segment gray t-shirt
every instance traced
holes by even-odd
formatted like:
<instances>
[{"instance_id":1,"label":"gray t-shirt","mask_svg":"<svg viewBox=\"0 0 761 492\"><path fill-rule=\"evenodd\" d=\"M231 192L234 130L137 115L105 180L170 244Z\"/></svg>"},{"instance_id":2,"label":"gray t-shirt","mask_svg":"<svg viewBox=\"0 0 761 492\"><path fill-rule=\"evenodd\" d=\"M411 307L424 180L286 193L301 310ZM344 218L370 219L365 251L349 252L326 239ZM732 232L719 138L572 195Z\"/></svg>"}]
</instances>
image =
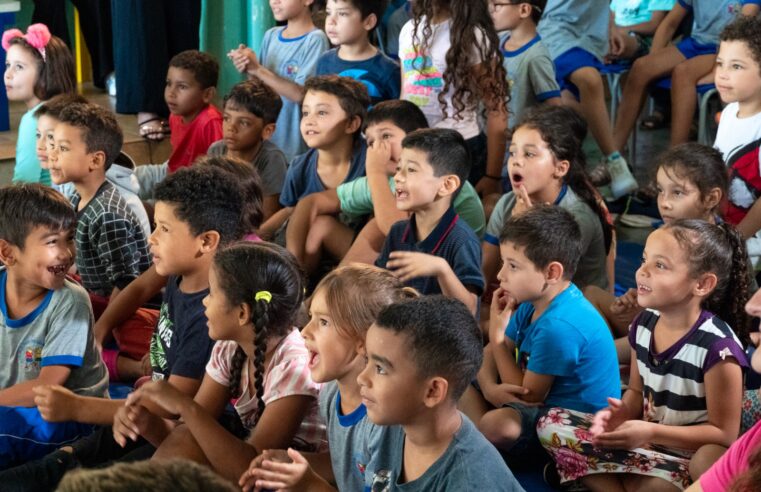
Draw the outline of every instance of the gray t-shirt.
<instances>
[{"instance_id":1,"label":"gray t-shirt","mask_svg":"<svg viewBox=\"0 0 761 492\"><path fill-rule=\"evenodd\" d=\"M275 144L268 140L264 140L259 151L253 160L252 164L259 174L262 184L262 192L264 196L279 195L282 190L287 170L287 162L284 154ZM211 145L208 150L208 156L222 156L226 154L227 150L224 140L219 140Z\"/></svg>"},{"instance_id":2,"label":"gray t-shirt","mask_svg":"<svg viewBox=\"0 0 761 492\"><path fill-rule=\"evenodd\" d=\"M598 216L587 203L580 199L570 188L564 187L557 205L567 210L574 216L581 232L582 254L572 281L580 288L590 285L594 285L607 290L608 282L606 263L607 259L603 229ZM484 241L499 247L499 237L505 221L509 218L516 202L516 197L512 191L503 195L498 202L493 211L486 229Z\"/></svg>"},{"instance_id":3,"label":"gray t-shirt","mask_svg":"<svg viewBox=\"0 0 761 492\"><path fill-rule=\"evenodd\" d=\"M561 96L560 89L556 80L554 65L546 48L543 44L539 35L517 50L509 51L504 47L510 36L508 32L501 37L501 45L504 58L504 66L507 74L510 91L510 114L509 127L513 129L528 108L552 98Z\"/></svg>"},{"instance_id":4,"label":"gray t-shirt","mask_svg":"<svg viewBox=\"0 0 761 492\"><path fill-rule=\"evenodd\" d=\"M608 50L609 0L548 0L544 13L537 28L547 49L554 60L567 51L576 48L580 48L587 51L602 60Z\"/></svg>"},{"instance_id":5,"label":"gray t-shirt","mask_svg":"<svg viewBox=\"0 0 761 492\"><path fill-rule=\"evenodd\" d=\"M458 491L474 490L515 492L524 490L515 478L498 452L475 427L465 414L461 414L462 424L444 453L419 479L406 483L398 483L403 466L405 434L400 426L383 427L383 432L378 433L371 443L374 453L365 471L365 489L375 492L408 491Z\"/></svg>"},{"instance_id":6,"label":"gray t-shirt","mask_svg":"<svg viewBox=\"0 0 761 492\"><path fill-rule=\"evenodd\" d=\"M71 367L71 372L63 386L78 394L99 397L107 397L108 373L95 346L92 330L93 316L87 292L79 285L66 279L63 288L49 291L41 302L31 313L20 319L9 319L6 301L6 288L7 276L5 268L0 268L0 360L5 361L0 368L0 390L37 378L42 367L59 365Z\"/></svg>"},{"instance_id":7,"label":"gray t-shirt","mask_svg":"<svg viewBox=\"0 0 761 492\"><path fill-rule=\"evenodd\" d=\"M367 417L366 407L362 404L350 414L342 416L340 408L340 395L336 381L322 385L319 398L320 415L325 422L330 450L332 467L338 491L356 491L363 490L364 484L364 471L370 459L371 453L369 446L370 441L375 434L382 432L382 428L372 423Z\"/></svg>"}]
</instances>

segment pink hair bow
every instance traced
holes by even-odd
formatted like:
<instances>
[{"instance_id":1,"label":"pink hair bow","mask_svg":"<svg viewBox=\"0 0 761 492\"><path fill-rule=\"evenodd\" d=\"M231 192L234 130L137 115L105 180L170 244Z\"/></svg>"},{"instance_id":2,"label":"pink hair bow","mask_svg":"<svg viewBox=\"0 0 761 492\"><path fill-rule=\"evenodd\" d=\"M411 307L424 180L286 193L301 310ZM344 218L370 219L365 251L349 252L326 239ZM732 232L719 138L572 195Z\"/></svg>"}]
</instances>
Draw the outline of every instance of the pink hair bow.
<instances>
[{"instance_id":1,"label":"pink hair bow","mask_svg":"<svg viewBox=\"0 0 761 492\"><path fill-rule=\"evenodd\" d=\"M2 46L5 51L9 50L11 40L19 37L25 39L27 43L38 51L45 62L46 58L46 54L45 49L52 36L46 25L40 23L29 25L26 35L18 29L10 29L4 32L2 36Z\"/></svg>"}]
</instances>

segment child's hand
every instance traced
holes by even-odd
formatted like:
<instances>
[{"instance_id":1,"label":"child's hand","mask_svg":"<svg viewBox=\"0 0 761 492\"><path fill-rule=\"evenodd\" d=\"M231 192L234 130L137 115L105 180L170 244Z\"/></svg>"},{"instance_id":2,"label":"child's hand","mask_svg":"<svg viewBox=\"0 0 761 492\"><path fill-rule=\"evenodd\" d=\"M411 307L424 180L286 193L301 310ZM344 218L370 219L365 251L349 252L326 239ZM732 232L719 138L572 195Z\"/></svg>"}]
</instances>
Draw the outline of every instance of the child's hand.
<instances>
[{"instance_id":1,"label":"child's hand","mask_svg":"<svg viewBox=\"0 0 761 492\"><path fill-rule=\"evenodd\" d=\"M254 75L260 66L257 56L250 48L243 44L240 44L237 49L231 50L227 55L233 63L236 69L241 73L245 73L249 75Z\"/></svg>"},{"instance_id":2,"label":"child's hand","mask_svg":"<svg viewBox=\"0 0 761 492\"><path fill-rule=\"evenodd\" d=\"M542 405L544 402L530 402L524 401L521 397L529 393L528 388L507 383L487 385L486 387L482 387L484 398L496 408L500 408L508 403L520 403L529 407Z\"/></svg>"},{"instance_id":3,"label":"child's hand","mask_svg":"<svg viewBox=\"0 0 761 492\"><path fill-rule=\"evenodd\" d=\"M516 299L511 296L502 288L498 288L494 293L492 297L492 301L490 307L489 330L489 341L498 344L504 343L505 337L505 329L517 305Z\"/></svg>"},{"instance_id":4,"label":"child's hand","mask_svg":"<svg viewBox=\"0 0 761 492\"><path fill-rule=\"evenodd\" d=\"M640 420L629 420L621 423L614 431L601 433L592 439L592 443L597 447L603 448L624 449L629 450L642 447L652 441L654 429L654 424Z\"/></svg>"},{"instance_id":5,"label":"child's hand","mask_svg":"<svg viewBox=\"0 0 761 492\"><path fill-rule=\"evenodd\" d=\"M388 175L388 169L387 169L391 159L391 149L389 143L381 139L379 139L374 141L372 146L368 146L366 157L366 175L377 174Z\"/></svg>"},{"instance_id":6,"label":"child's hand","mask_svg":"<svg viewBox=\"0 0 761 492\"><path fill-rule=\"evenodd\" d=\"M112 425L112 430L114 439L122 448L126 446L128 440L136 441L143 432L146 427L151 414L145 407L138 405L127 405L125 404L118 409L114 417L114 421Z\"/></svg>"},{"instance_id":7,"label":"child's hand","mask_svg":"<svg viewBox=\"0 0 761 492\"><path fill-rule=\"evenodd\" d=\"M129 395L126 401L126 406L135 406L144 404L150 402L174 416L180 416L184 405L192 401L189 397L178 390L172 385L165 381L162 380L158 381L154 381L143 384L139 389Z\"/></svg>"},{"instance_id":8,"label":"child's hand","mask_svg":"<svg viewBox=\"0 0 761 492\"><path fill-rule=\"evenodd\" d=\"M514 190L516 201L511 213L514 216L524 212L532 208L533 204L529 196L525 186L519 184Z\"/></svg>"},{"instance_id":9,"label":"child's hand","mask_svg":"<svg viewBox=\"0 0 761 492\"><path fill-rule=\"evenodd\" d=\"M152 374L153 370L150 357L150 352L149 352L145 354L141 360L141 367L143 376L147 376Z\"/></svg>"},{"instance_id":10,"label":"child's hand","mask_svg":"<svg viewBox=\"0 0 761 492\"><path fill-rule=\"evenodd\" d=\"M750 341L753 345L754 346L758 348L760 343L761 343L761 332L755 331L757 332L753 332L749 333Z\"/></svg>"},{"instance_id":11,"label":"child's hand","mask_svg":"<svg viewBox=\"0 0 761 492\"><path fill-rule=\"evenodd\" d=\"M392 271L392 273L404 282L417 278L426 277L437 276L447 264L445 259L437 256L423 253L402 251L394 251L390 253L386 268Z\"/></svg>"},{"instance_id":12,"label":"child's hand","mask_svg":"<svg viewBox=\"0 0 761 492\"><path fill-rule=\"evenodd\" d=\"M287 452L280 450L266 450L258 457L253 460L249 469L244 474L239 482L245 492L251 489L252 484L255 490L308 490L306 478L310 469L307 460L296 450L289 448Z\"/></svg>"},{"instance_id":13,"label":"child's hand","mask_svg":"<svg viewBox=\"0 0 761 492\"><path fill-rule=\"evenodd\" d=\"M610 306L611 312L616 315L621 315L630 311L633 314L642 310L637 301L637 290L631 287L625 294L615 299L613 303Z\"/></svg>"},{"instance_id":14,"label":"child's hand","mask_svg":"<svg viewBox=\"0 0 761 492\"><path fill-rule=\"evenodd\" d=\"M627 406L622 400L614 398L608 398L609 407L605 409L598 411L593 418L592 425L589 430L593 438L593 442L596 437L604 433L614 431L620 425L627 420Z\"/></svg>"},{"instance_id":15,"label":"child's hand","mask_svg":"<svg viewBox=\"0 0 761 492\"><path fill-rule=\"evenodd\" d=\"M608 63L612 62L620 57L624 50L624 35L618 28L614 28L610 30L609 37L609 51L605 58Z\"/></svg>"},{"instance_id":16,"label":"child's hand","mask_svg":"<svg viewBox=\"0 0 761 492\"><path fill-rule=\"evenodd\" d=\"M41 385L33 388L33 393L35 394L34 401L43 419L49 422L63 422L76 420L77 399L77 395L68 389L58 385Z\"/></svg>"}]
</instances>

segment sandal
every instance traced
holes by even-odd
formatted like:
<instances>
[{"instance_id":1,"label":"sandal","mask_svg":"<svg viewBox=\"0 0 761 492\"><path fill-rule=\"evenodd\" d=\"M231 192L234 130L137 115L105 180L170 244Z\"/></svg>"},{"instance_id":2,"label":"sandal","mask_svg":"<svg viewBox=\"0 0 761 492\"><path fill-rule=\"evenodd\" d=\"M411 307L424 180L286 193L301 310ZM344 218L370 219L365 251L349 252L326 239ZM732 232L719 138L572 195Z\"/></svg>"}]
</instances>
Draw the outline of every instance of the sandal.
<instances>
[{"instance_id":1,"label":"sandal","mask_svg":"<svg viewBox=\"0 0 761 492\"><path fill-rule=\"evenodd\" d=\"M159 117L154 117L138 123L139 132L140 136L149 141L160 141L170 134L170 129L166 119Z\"/></svg>"},{"instance_id":2,"label":"sandal","mask_svg":"<svg viewBox=\"0 0 761 492\"><path fill-rule=\"evenodd\" d=\"M640 129L647 131L650 131L665 128L668 124L667 118L664 114L659 111L655 111L650 115L646 117L641 121L640 125Z\"/></svg>"}]
</instances>

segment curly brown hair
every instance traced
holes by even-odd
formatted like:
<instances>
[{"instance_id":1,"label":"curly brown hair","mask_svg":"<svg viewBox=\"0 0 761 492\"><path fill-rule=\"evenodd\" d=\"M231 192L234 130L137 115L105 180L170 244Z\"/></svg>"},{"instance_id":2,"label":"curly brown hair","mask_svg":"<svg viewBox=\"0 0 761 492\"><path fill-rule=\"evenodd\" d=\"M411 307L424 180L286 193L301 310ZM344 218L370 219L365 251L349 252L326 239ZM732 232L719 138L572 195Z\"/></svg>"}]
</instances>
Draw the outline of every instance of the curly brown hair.
<instances>
[{"instance_id":1,"label":"curly brown hair","mask_svg":"<svg viewBox=\"0 0 761 492\"><path fill-rule=\"evenodd\" d=\"M720 35L720 41L740 41L745 43L749 50L754 61L758 64L761 70L761 19L757 16L746 16L742 15L726 26Z\"/></svg>"}]
</instances>

